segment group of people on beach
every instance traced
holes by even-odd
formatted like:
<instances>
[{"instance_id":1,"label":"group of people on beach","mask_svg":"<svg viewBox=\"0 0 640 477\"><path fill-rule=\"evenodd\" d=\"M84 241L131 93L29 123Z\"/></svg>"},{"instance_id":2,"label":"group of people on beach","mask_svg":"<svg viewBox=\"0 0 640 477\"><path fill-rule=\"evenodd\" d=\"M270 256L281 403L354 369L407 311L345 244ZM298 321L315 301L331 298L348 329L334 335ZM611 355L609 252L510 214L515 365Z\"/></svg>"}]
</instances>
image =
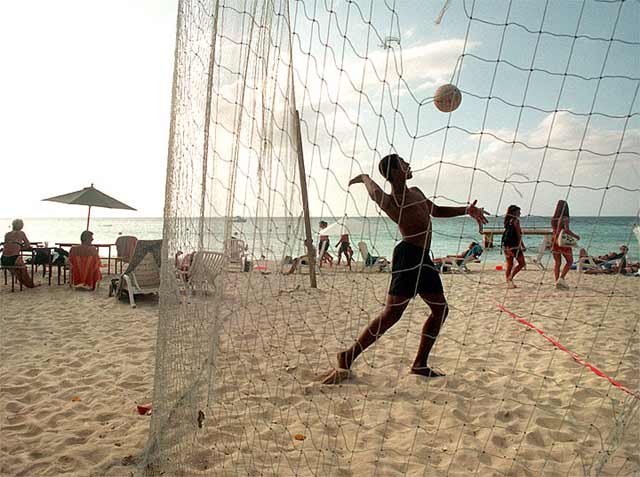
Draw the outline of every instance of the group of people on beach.
<instances>
[{"instance_id":1,"label":"group of people on beach","mask_svg":"<svg viewBox=\"0 0 640 477\"><path fill-rule=\"evenodd\" d=\"M34 247L23 230L25 222L21 219L16 219L12 221L12 230L6 233L2 245L0 260L0 264L2 268L9 271L21 284L27 288L34 288L41 285L34 282L33 278L29 273L27 266L22 256L22 251L30 251ZM69 257L92 256L99 257L98 249L92 245L93 239L93 232L86 230L80 234L80 244L72 246L68 254ZM51 250L45 247L49 255Z\"/></svg>"},{"instance_id":2,"label":"group of people on beach","mask_svg":"<svg viewBox=\"0 0 640 477\"><path fill-rule=\"evenodd\" d=\"M564 200L558 200L551 222L552 233L551 240L551 251L554 263L555 288L560 289L570 289L565 279L573 264L572 239L576 241L581 237L570 230L570 223L569 204ZM504 228L501 245L506 258L505 274L508 288L517 288L513 281L514 277L525 267L525 258L524 253L526 249L520 224L521 208L516 205L510 205L505 214L503 224ZM561 265L564 258L564 267Z\"/></svg>"},{"instance_id":3,"label":"group of people on beach","mask_svg":"<svg viewBox=\"0 0 640 477\"><path fill-rule=\"evenodd\" d=\"M319 223L320 231L318 245L318 260L320 269L325 264L333 267L333 256L329 253L330 241L329 236L323 231L328 227L328 223L322 219ZM350 238L348 233L342 233L339 240L335 245L338 250L337 266L341 264L342 256L344 255L349 270L352 269L351 265L354 253L350 243Z\"/></svg>"},{"instance_id":4,"label":"group of people on beach","mask_svg":"<svg viewBox=\"0 0 640 477\"><path fill-rule=\"evenodd\" d=\"M569 287L565 279L570 270L574 268L573 248L581 237L570 229L570 221L569 204L564 200L558 200L551 222L552 230L550 248L554 264L555 288L566 291ZM517 288L513 281L514 277L525 267L525 258L524 253L526 249L520 224L521 208L516 205L509 205L504 217L504 228L501 246L506 258L505 276L508 288ZM589 274L610 273L625 273L629 268L631 272L637 271L637 267L633 264L628 264L626 256L629 248L625 245L621 245L619 252L614 252L598 257L591 257L584 248L580 248L578 260L582 264L587 263L594 266L585 272Z\"/></svg>"},{"instance_id":5,"label":"group of people on beach","mask_svg":"<svg viewBox=\"0 0 640 477\"><path fill-rule=\"evenodd\" d=\"M448 315L448 305L438 270L430 256L432 233L432 217L445 218L468 215L478 223L480 232L487 221L487 212L474 201L465 207L452 207L438 206L426 197L418 187L408 187L407 181L413 177L410 164L396 154L389 154L381 159L378 165L379 172L391 186L391 193L386 193L368 174L361 174L350 180L349 185L363 184L372 200L397 224L403 239L394 249L392 263L392 274L384 308L381 313L368 324L349 348L338 352L336 366L318 377L323 384L336 384L349 377L352 363L387 331L399 321L411 300L419 295L430 309L430 314L423 325L417 352L411 368L411 373L427 377L436 377L444 375L428 365L429 354ZM570 229L569 207L566 201L559 200L551 220L552 232L551 251L553 255L555 284L558 289L568 289L565 278L573 263L572 247L580 237ZM512 279L525 267L524 252L526 248L523 242L520 221L521 209L516 205L510 205L505 215L502 245L507 260L506 275L508 288L517 288ZM469 252L474 249L475 242L469 245Z\"/></svg>"}]
</instances>

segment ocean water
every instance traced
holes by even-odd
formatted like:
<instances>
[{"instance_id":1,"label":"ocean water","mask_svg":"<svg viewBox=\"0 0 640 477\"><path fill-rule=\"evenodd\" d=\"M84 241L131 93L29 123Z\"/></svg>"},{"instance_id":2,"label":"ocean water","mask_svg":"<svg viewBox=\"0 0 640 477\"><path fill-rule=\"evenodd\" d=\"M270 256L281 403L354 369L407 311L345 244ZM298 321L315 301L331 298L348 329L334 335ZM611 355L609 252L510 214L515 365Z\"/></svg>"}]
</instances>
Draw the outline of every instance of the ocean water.
<instances>
[{"instance_id":1,"label":"ocean water","mask_svg":"<svg viewBox=\"0 0 640 477\"><path fill-rule=\"evenodd\" d=\"M278 260L284 255L297 255L303 253L303 242L304 226L301 220L278 218L247 218L246 222L233 223L233 236L244 239L255 258L264 255L268 258ZM571 217L571 229L582 237L578 246L586 248L590 255L599 255L617 250L624 243L630 247L630 257L634 260L639 260L639 245L632 231L633 224L638 223L638 217ZM391 220L382 217L368 218L358 217L340 221L347 227L354 250L357 254L356 244L361 240L367 243L371 253L390 257L394 246L400 238L397 227ZM118 235L133 235L141 239L162 239L163 218L92 218L90 229L94 232L94 243L114 243ZM431 249L435 257L462 252L472 240L482 243L482 237L475 222L466 216L448 219L434 219L434 232ZM33 218L25 220L24 230L31 241L48 241L50 245L59 242L77 242L86 225L86 218ZM206 219L205 228L205 248L221 251L224 232L224 219ZM197 219L184 219L179 225L185 251L196 246L195 235L200 227ZM521 217L522 227L550 227L550 217ZM499 237L494 237L495 248L487 250L483 258L490 261L503 261L499 248ZM341 230L336 218L322 217L331 224L329 233L333 246L338 240ZM527 236L524 240L531 253L535 253L542 240L542 236ZM488 227L499 227L502 222L502 217L490 217ZM10 230L12 219L0 219L4 232ZM318 231L319 218L312 218L314 233Z\"/></svg>"}]
</instances>

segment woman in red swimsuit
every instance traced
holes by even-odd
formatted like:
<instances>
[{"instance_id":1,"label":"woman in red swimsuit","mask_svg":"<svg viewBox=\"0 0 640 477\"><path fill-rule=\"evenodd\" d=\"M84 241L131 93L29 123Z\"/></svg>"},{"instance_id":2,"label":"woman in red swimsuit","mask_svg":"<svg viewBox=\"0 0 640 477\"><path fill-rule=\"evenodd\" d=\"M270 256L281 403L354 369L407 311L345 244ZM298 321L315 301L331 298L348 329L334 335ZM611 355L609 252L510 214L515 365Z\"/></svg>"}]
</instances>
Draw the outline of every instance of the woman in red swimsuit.
<instances>
[{"instance_id":1,"label":"woman in red swimsuit","mask_svg":"<svg viewBox=\"0 0 640 477\"><path fill-rule=\"evenodd\" d=\"M562 232L579 240L579 236L571 231L569 227L570 222L569 207L566 201L560 199L557 203L553 217L551 221L551 225L553 230L551 251L554 259L554 274L556 282L556 288L561 289L570 289L565 280L565 278L570 269L573 262L572 247L559 246L558 239ZM562 256L565 260L565 264L561 272Z\"/></svg>"}]
</instances>

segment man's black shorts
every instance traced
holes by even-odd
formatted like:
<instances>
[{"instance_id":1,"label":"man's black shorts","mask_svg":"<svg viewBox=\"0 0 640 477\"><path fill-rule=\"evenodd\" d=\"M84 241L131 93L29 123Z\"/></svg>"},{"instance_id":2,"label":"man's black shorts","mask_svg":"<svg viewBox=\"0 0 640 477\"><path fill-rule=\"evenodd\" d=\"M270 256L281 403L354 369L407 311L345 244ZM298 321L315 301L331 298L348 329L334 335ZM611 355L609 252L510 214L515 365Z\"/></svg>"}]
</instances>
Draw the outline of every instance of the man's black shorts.
<instances>
[{"instance_id":1,"label":"man's black shorts","mask_svg":"<svg viewBox=\"0 0 640 477\"><path fill-rule=\"evenodd\" d=\"M443 288L440 276L429 256L429 251L415 245L402 241L395 248L393 253L392 268L392 277L389 289L389 295L403 297L412 298L421 293L443 293Z\"/></svg>"}]
</instances>

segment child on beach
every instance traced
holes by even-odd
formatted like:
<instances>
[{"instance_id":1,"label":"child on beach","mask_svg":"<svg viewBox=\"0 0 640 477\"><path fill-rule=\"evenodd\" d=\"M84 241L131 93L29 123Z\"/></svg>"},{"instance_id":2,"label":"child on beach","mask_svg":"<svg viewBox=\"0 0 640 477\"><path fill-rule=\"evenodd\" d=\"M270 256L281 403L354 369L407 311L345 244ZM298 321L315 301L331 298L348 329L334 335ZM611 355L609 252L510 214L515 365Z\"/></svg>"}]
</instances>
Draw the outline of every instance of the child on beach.
<instances>
[{"instance_id":1,"label":"child on beach","mask_svg":"<svg viewBox=\"0 0 640 477\"><path fill-rule=\"evenodd\" d=\"M319 377L323 384L335 384L348 377L350 369L355 359L396 323L400 320L410 301L418 294L432 310L423 326L417 354L411 369L412 373L427 377L436 377L442 375L428 367L427 362L430 351L448 314L448 308L440 277L431 260L429 253L432 235L431 217L454 217L468 214L478 222L480 229L487 221L484 210L475 206L477 200L467 207L448 207L438 206L429 200L418 187L407 187L407 180L412 178L411 166L395 153L382 158L379 164L379 173L390 183L392 190L389 195L366 174L355 176L348 185L363 183L370 197L398 226L403 239L394 249L392 264L392 276L385 307L381 314L369 323L352 346L337 354L337 367Z\"/></svg>"},{"instance_id":2,"label":"child on beach","mask_svg":"<svg viewBox=\"0 0 640 477\"><path fill-rule=\"evenodd\" d=\"M522 241L522 235L519 218L521 214L521 209L516 205L510 205L508 208L504 218L504 231L502 237L502 246L506 259L506 268L505 272L507 288L518 288L513 282L513 277L525 267L524 251L527 250ZM518 262L514 268L514 261Z\"/></svg>"}]
</instances>

